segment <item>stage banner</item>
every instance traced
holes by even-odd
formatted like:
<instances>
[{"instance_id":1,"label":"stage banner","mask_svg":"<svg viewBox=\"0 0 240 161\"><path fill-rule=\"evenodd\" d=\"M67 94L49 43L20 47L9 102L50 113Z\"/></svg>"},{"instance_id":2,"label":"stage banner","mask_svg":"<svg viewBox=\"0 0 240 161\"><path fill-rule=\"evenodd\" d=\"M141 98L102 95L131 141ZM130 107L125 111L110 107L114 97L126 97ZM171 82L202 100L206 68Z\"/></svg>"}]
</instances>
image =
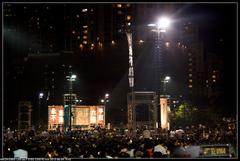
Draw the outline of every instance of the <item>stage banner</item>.
<instances>
[{"instance_id":1,"label":"stage banner","mask_svg":"<svg viewBox=\"0 0 240 161\"><path fill-rule=\"evenodd\" d=\"M132 33L127 32L127 34L126 32L128 42L129 50L129 71L128 75L129 81L129 87L132 87L133 89L134 85L134 74L133 63L133 59L132 44Z\"/></svg>"}]
</instances>

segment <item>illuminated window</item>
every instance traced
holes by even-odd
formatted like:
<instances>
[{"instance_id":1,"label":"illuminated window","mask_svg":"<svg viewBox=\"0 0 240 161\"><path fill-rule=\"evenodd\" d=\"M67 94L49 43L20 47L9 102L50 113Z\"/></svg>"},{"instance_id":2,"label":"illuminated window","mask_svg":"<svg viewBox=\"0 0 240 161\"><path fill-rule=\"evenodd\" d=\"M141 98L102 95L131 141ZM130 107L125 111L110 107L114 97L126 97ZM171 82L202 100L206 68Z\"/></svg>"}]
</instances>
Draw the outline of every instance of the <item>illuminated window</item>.
<instances>
[{"instance_id":1,"label":"illuminated window","mask_svg":"<svg viewBox=\"0 0 240 161\"><path fill-rule=\"evenodd\" d=\"M126 24L129 26L132 24L130 22Z\"/></svg>"},{"instance_id":2,"label":"illuminated window","mask_svg":"<svg viewBox=\"0 0 240 161\"><path fill-rule=\"evenodd\" d=\"M216 73L215 69L214 71L213 69L213 73Z\"/></svg>"},{"instance_id":3,"label":"illuminated window","mask_svg":"<svg viewBox=\"0 0 240 161\"><path fill-rule=\"evenodd\" d=\"M139 42L141 45L144 41L143 40L139 40Z\"/></svg>"},{"instance_id":4,"label":"illuminated window","mask_svg":"<svg viewBox=\"0 0 240 161\"><path fill-rule=\"evenodd\" d=\"M99 40L99 37L97 37L97 40Z\"/></svg>"},{"instance_id":5,"label":"illuminated window","mask_svg":"<svg viewBox=\"0 0 240 161\"><path fill-rule=\"evenodd\" d=\"M216 75L212 75L212 78L216 78Z\"/></svg>"},{"instance_id":6,"label":"illuminated window","mask_svg":"<svg viewBox=\"0 0 240 161\"><path fill-rule=\"evenodd\" d=\"M88 28L88 26L86 25L84 26L82 27L84 28Z\"/></svg>"},{"instance_id":7,"label":"illuminated window","mask_svg":"<svg viewBox=\"0 0 240 161\"><path fill-rule=\"evenodd\" d=\"M213 78L213 82L216 82L215 78L214 80Z\"/></svg>"},{"instance_id":8,"label":"illuminated window","mask_svg":"<svg viewBox=\"0 0 240 161\"><path fill-rule=\"evenodd\" d=\"M78 46L81 48L83 48L83 45L81 44Z\"/></svg>"},{"instance_id":9,"label":"illuminated window","mask_svg":"<svg viewBox=\"0 0 240 161\"><path fill-rule=\"evenodd\" d=\"M194 86L190 85L187 87L191 88Z\"/></svg>"},{"instance_id":10,"label":"illuminated window","mask_svg":"<svg viewBox=\"0 0 240 161\"><path fill-rule=\"evenodd\" d=\"M83 44L87 44L87 41L83 41Z\"/></svg>"},{"instance_id":11,"label":"illuminated window","mask_svg":"<svg viewBox=\"0 0 240 161\"><path fill-rule=\"evenodd\" d=\"M80 36L77 36L77 39L80 39Z\"/></svg>"},{"instance_id":12,"label":"illuminated window","mask_svg":"<svg viewBox=\"0 0 240 161\"><path fill-rule=\"evenodd\" d=\"M118 11L118 14L121 15L122 13L122 11Z\"/></svg>"},{"instance_id":13,"label":"illuminated window","mask_svg":"<svg viewBox=\"0 0 240 161\"><path fill-rule=\"evenodd\" d=\"M192 82L192 79L189 79L189 82Z\"/></svg>"},{"instance_id":14,"label":"illuminated window","mask_svg":"<svg viewBox=\"0 0 240 161\"><path fill-rule=\"evenodd\" d=\"M188 74L190 78L191 76L192 78L192 74Z\"/></svg>"},{"instance_id":15,"label":"illuminated window","mask_svg":"<svg viewBox=\"0 0 240 161\"><path fill-rule=\"evenodd\" d=\"M75 34L76 33L74 29L72 32L72 34Z\"/></svg>"},{"instance_id":16,"label":"illuminated window","mask_svg":"<svg viewBox=\"0 0 240 161\"><path fill-rule=\"evenodd\" d=\"M77 13L76 17L79 18L80 17Z\"/></svg>"},{"instance_id":17,"label":"illuminated window","mask_svg":"<svg viewBox=\"0 0 240 161\"><path fill-rule=\"evenodd\" d=\"M91 44L92 47L94 47L94 44Z\"/></svg>"},{"instance_id":18,"label":"illuminated window","mask_svg":"<svg viewBox=\"0 0 240 161\"><path fill-rule=\"evenodd\" d=\"M88 30L84 30L83 33L86 34L88 33Z\"/></svg>"},{"instance_id":19,"label":"illuminated window","mask_svg":"<svg viewBox=\"0 0 240 161\"><path fill-rule=\"evenodd\" d=\"M117 4L117 7L120 8L123 6L121 4Z\"/></svg>"},{"instance_id":20,"label":"illuminated window","mask_svg":"<svg viewBox=\"0 0 240 161\"><path fill-rule=\"evenodd\" d=\"M170 42L166 42L165 45L167 48L170 47Z\"/></svg>"},{"instance_id":21,"label":"illuminated window","mask_svg":"<svg viewBox=\"0 0 240 161\"><path fill-rule=\"evenodd\" d=\"M127 18L128 21L131 20L131 16L128 15Z\"/></svg>"},{"instance_id":22,"label":"illuminated window","mask_svg":"<svg viewBox=\"0 0 240 161\"><path fill-rule=\"evenodd\" d=\"M87 12L89 10L87 9L82 9L82 12Z\"/></svg>"},{"instance_id":23,"label":"illuminated window","mask_svg":"<svg viewBox=\"0 0 240 161\"><path fill-rule=\"evenodd\" d=\"M92 50L93 50L94 47L89 48Z\"/></svg>"},{"instance_id":24,"label":"illuminated window","mask_svg":"<svg viewBox=\"0 0 240 161\"><path fill-rule=\"evenodd\" d=\"M87 36L83 36L83 39L87 39L88 37Z\"/></svg>"},{"instance_id":25,"label":"illuminated window","mask_svg":"<svg viewBox=\"0 0 240 161\"><path fill-rule=\"evenodd\" d=\"M115 43L115 41L113 40L111 42L113 46Z\"/></svg>"},{"instance_id":26,"label":"illuminated window","mask_svg":"<svg viewBox=\"0 0 240 161\"><path fill-rule=\"evenodd\" d=\"M128 4L126 4L126 7L130 7L131 6L128 2Z\"/></svg>"},{"instance_id":27,"label":"illuminated window","mask_svg":"<svg viewBox=\"0 0 240 161\"><path fill-rule=\"evenodd\" d=\"M206 80L206 83L208 83L208 80Z\"/></svg>"},{"instance_id":28,"label":"illuminated window","mask_svg":"<svg viewBox=\"0 0 240 161\"><path fill-rule=\"evenodd\" d=\"M103 45L100 41L98 44L101 49Z\"/></svg>"}]
</instances>

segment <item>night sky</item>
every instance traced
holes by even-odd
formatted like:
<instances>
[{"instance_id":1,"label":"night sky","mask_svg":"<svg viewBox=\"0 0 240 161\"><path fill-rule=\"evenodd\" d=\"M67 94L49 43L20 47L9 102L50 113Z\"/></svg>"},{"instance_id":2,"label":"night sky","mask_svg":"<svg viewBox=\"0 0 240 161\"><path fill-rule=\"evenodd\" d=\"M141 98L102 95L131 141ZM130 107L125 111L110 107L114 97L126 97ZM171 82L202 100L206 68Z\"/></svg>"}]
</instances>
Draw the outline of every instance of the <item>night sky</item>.
<instances>
[{"instance_id":1,"label":"night sky","mask_svg":"<svg viewBox=\"0 0 240 161\"><path fill-rule=\"evenodd\" d=\"M236 4L220 4L216 3L210 4L195 4L188 3L184 4L172 4L177 5L174 17L181 16L182 19L195 22L200 27L200 38L204 43L204 54L213 53L221 54L224 58L224 89L227 105L232 107L227 109L235 111L236 103L236 54L236 33L236 27L237 23L236 18ZM85 64L80 64L74 56L71 60L73 65L79 66L79 69L75 68L77 73L79 74L79 85L75 85L74 88L84 93L83 97L87 99L94 100L95 102L107 92L111 93L112 102L110 103L111 109L115 115L118 113L119 109L125 108L126 100L126 96L125 94L128 90L128 82L127 78L128 66L128 50L122 49L122 52L126 52L122 56L115 54L110 55L106 54L101 57L89 56L84 56L81 58L85 60ZM7 107L12 105L9 97L8 99L7 104L4 105L4 116L7 120L16 118L16 113L12 112L12 107ZM3 78L6 84L4 87L9 96L9 92L14 92L14 90L7 82L6 78ZM9 65L10 61L4 61L5 67ZM14 54L7 58L10 60L14 58ZM2 53L3 55L7 55L9 53ZM222 39L221 44L217 43ZM89 64L87 68L86 64ZM8 70L3 72L9 72ZM32 96L33 99L36 96Z\"/></svg>"}]
</instances>

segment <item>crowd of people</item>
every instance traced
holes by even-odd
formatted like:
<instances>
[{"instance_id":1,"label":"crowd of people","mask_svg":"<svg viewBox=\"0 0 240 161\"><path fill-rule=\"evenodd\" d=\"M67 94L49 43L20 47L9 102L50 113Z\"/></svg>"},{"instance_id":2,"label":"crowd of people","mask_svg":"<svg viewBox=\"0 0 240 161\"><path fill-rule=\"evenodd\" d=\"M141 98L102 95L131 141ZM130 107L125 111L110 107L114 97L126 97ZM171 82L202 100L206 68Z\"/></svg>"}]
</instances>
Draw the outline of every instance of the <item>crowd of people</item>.
<instances>
[{"instance_id":1,"label":"crowd of people","mask_svg":"<svg viewBox=\"0 0 240 161\"><path fill-rule=\"evenodd\" d=\"M166 158L191 157L191 154L185 150L187 146L207 144L230 144L236 148L236 126L231 127L228 125L222 124L224 125L217 125L214 127L208 127L203 125L184 127L186 128L175 128L168 130L155 129L153 130L144 128L142 129L138 129L133 133L127 129L113 129L97 128L90 130L81 130L61 132L59 131L43 131L41 132L32 130L28 131L16 131L6 130L4 134L4 158L12 158L16 157L14 151L21 149L27 151L27 158L158 158L164 157ZM232 157L236 156L236 150Z\"/></svg>"}]
</instances>

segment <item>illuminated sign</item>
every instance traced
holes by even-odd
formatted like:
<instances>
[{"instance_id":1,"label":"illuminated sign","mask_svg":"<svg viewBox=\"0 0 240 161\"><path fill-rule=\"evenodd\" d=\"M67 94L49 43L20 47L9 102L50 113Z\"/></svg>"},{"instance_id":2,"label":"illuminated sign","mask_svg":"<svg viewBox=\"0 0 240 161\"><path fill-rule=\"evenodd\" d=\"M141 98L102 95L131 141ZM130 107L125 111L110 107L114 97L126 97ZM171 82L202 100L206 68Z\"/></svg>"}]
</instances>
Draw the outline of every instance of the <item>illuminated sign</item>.
<instances>
[{"instance_id":1,"label":"illuminated sign","mask_svg":"<svg viewBox=\"0 0 240 161\"><path fill-rule=\"evenodd\" d=\"M130 33L126 33L127 35L128 44L129 48L129 70L128 74L129 80L129 87L134 87L134 74L133 63L133 59L132 44L132 34Z\"/></svg>"},{"instance_id":2,"label":"illuminated sign","mask_svg":"<svg viewBox=\"0 0 240 161\"><path fill-rule=\"evenodd\" d=\"M161 105L160 109L161 108L160 112L161 118L161 128L165 129L168 128L169 124L168 123L168 111L169 111L167 102L168 98L160 98L160 107Z\"/></svg>"},{"instance_id":3,"label":"illuminated sign","mask_svg":"<svg viewBox=\"0 0 240 161\"><path fill-rule=\"evenodd\" d=\"M91 106L90 109L90 124L96 124L97 122L97 114L96 110L97 110L95 106Z\"/></svg>"},{"instance_id":4,"label":"illuminated sign","mask_svg":"<svg viewBox=\"0 0 240 161\"><path fill-rule=\"evenodd\" d=\"M64 123L64 107L62 106L48 106L48 126L50 130L56 128L56 126L61 125L65 124Z\"/></svg>"},{"instance_id":5,"label":"illuminated sign","mask_svg":"<svg viewBox=\"0 0 240 161\"><path fill-rule=\"evenodd\" d=\"M73 115L74 116L73 119L73 125L89 125L89 108L87 107L81 106L79 109L79 106L74 106L76 107L72 109Z\"/></svg>"},{"instance_id":6,"label":"illuminated sign","mask_svg":"<svg viewBox=\"0 0 240 161\"><path fill-rule=\"evenodd\" d=\"M59 110L59 123L62 124L64 123L64 117L63 119L64 115L64 111L63 110Z\"/></svg>"},{"instance_id":7,"label":"illuminated sign","mask_svg":"<svg viewBox=\"0 0 240 161\"><path fill-rule=\"evenodd\" d=\"M73 113L73 125L87 125L87 126L91 124L97 124L103 126L105 125L104 107L105 106L87 106L77 105L72 109Z\"/></svg>"},{"instance_id":8,"label":"illuminated sign","mask_svg":"<svg viewBox=\"0 0 240 161\"><path fill-rule=\"evenodd\" d=\"M225 145L227 146L203 146L201 147L202 151L202 152L201 156L204 157L216 157L225 156L229 156L229 146Z\"/></svg>"},{"instance_id":9,"label":"illuminated sign","mask_svg":"<svg viewBox=\"0 0 240 161\"><path fill-rule=\"evenodd\" d=\"M104 111L103 107L99 107L98 110L98 115L97 113L98 119L97 120L98 124L104 125Z\"/></svg>"}]
</instances>

